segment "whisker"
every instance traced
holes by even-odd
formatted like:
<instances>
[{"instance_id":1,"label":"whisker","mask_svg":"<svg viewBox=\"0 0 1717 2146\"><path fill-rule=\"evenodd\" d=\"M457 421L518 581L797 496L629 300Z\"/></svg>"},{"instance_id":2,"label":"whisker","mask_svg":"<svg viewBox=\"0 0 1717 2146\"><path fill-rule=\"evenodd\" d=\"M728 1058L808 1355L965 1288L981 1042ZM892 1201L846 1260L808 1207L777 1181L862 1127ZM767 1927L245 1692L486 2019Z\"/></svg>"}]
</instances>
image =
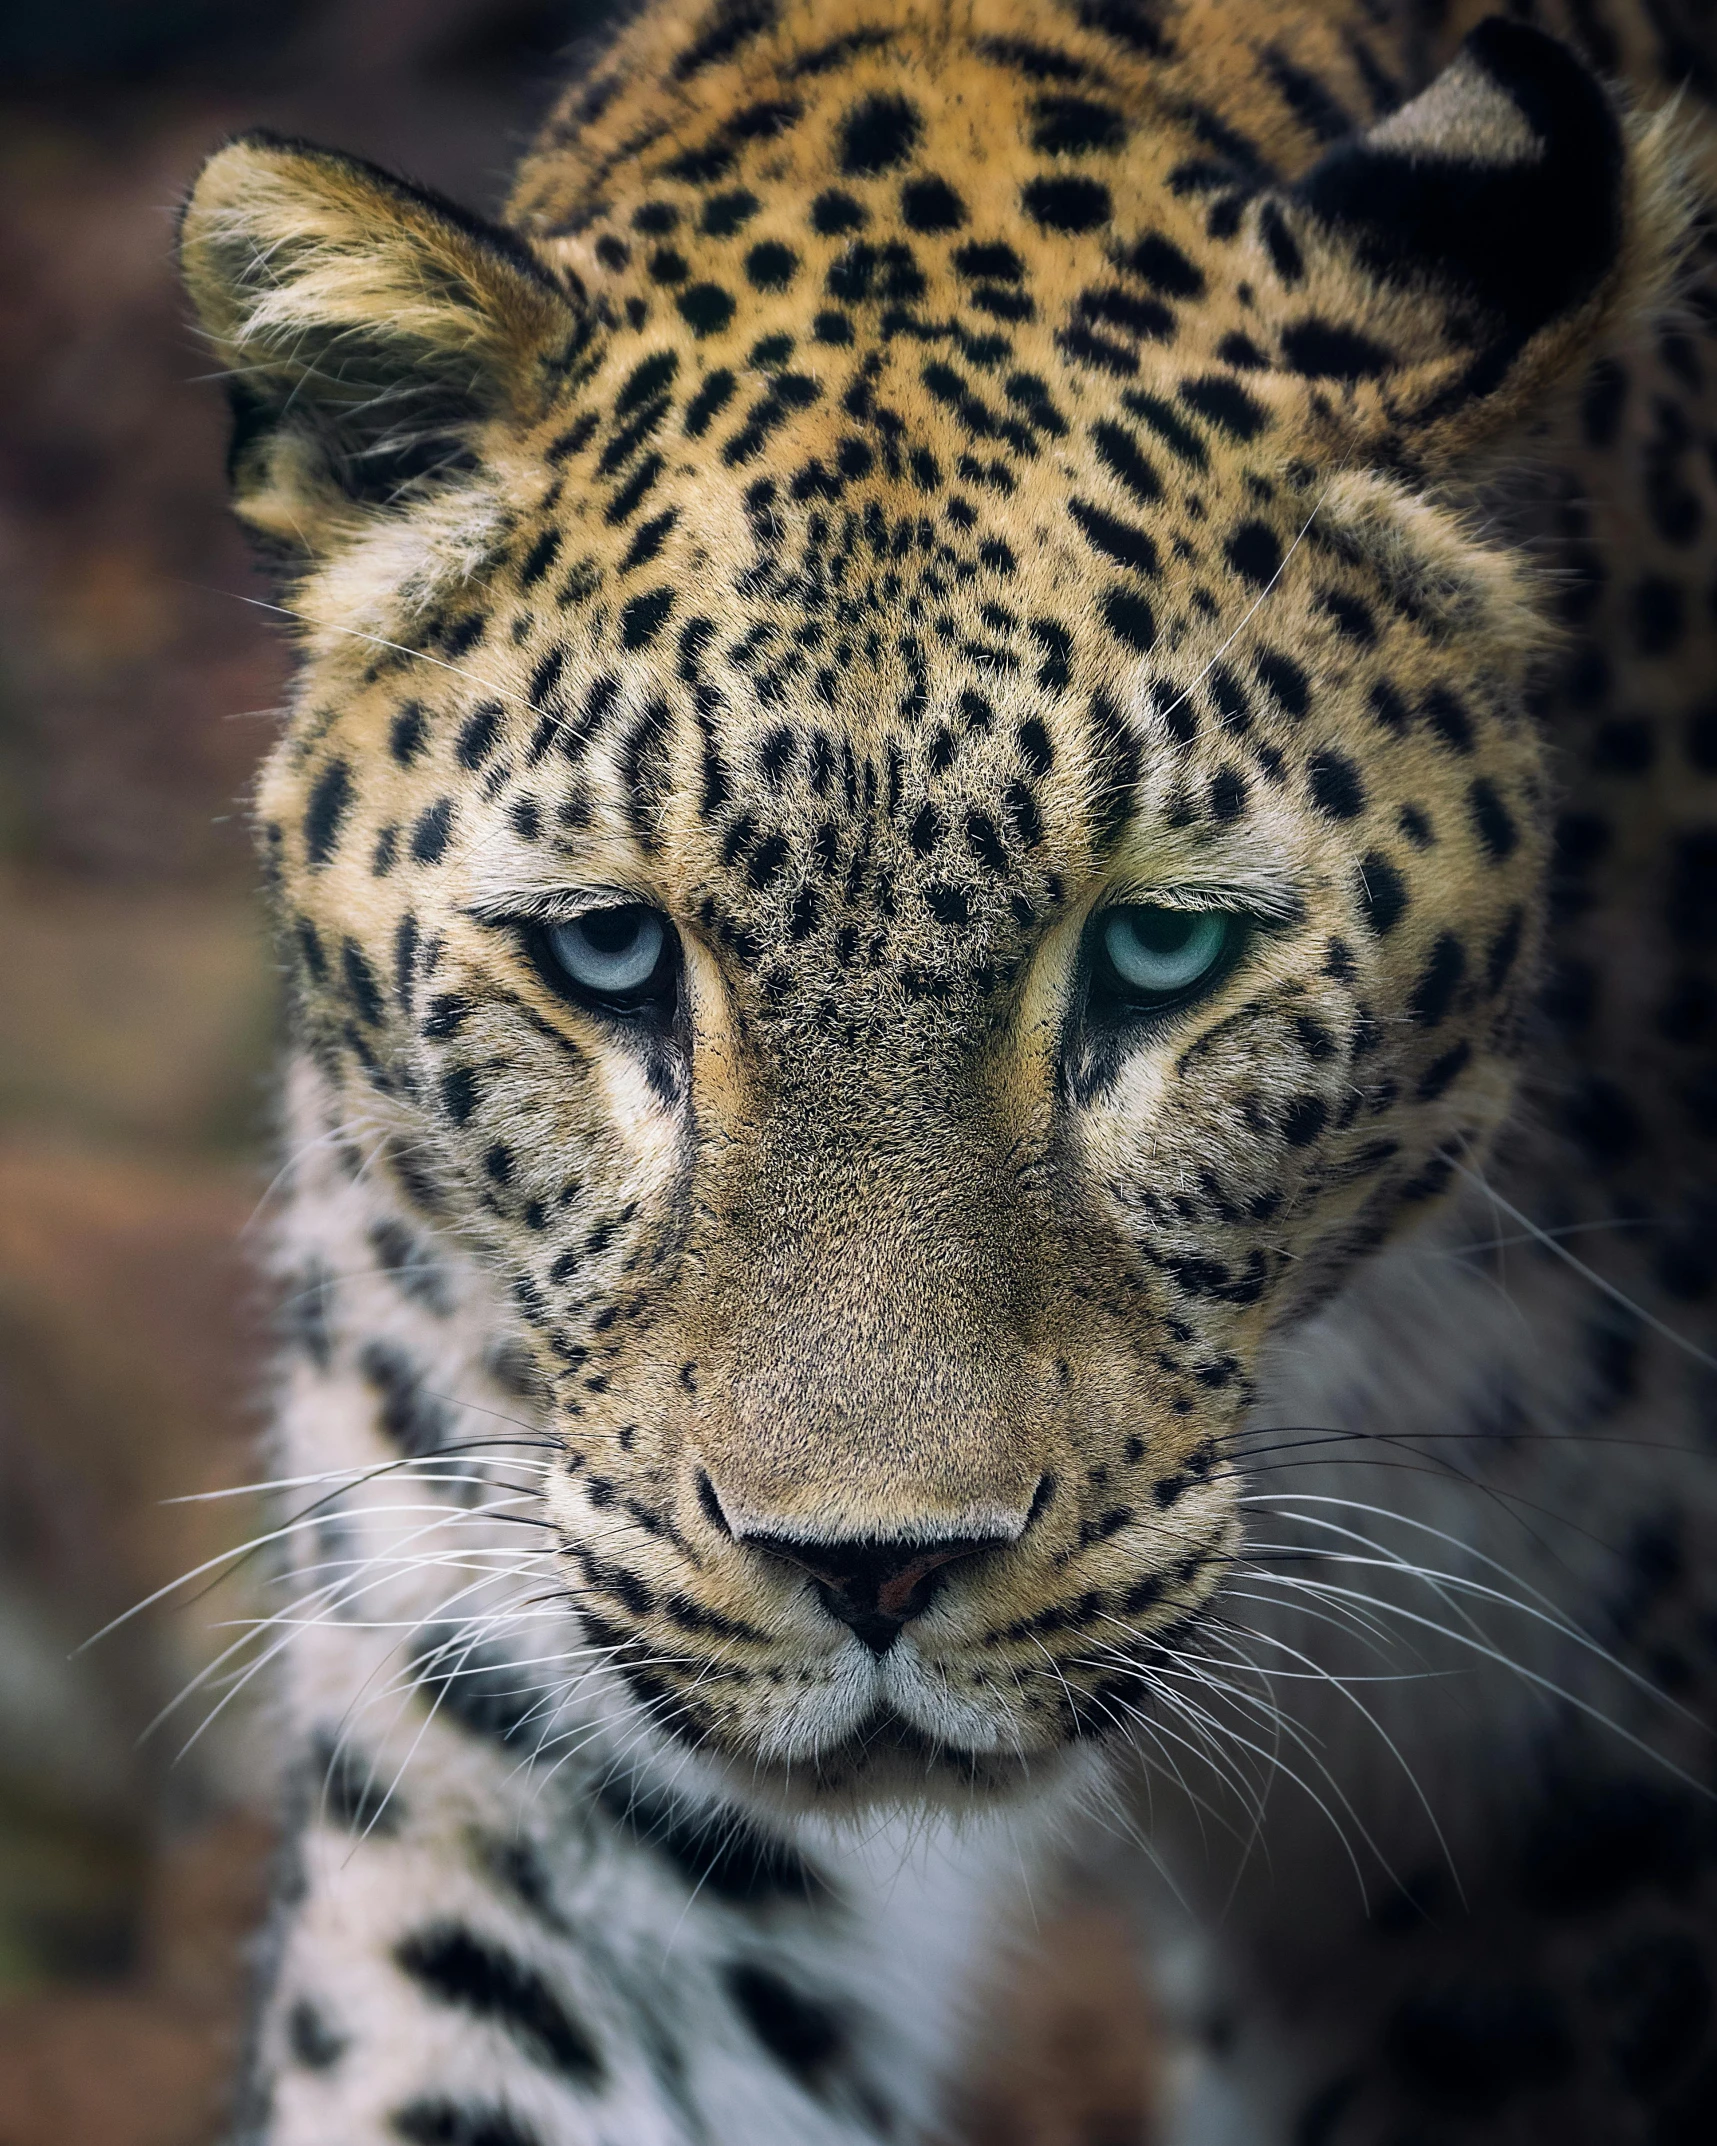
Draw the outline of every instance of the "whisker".
<instances>
[{"instance_id":1,"label":"whisker","mask_svg":"<svg viewBox=\"0 0 1717 2146\"><path fill-rule=\"evenodd\" d=\"M1362 1600L1465 1648L1506 1670L1547 1697L1554 1698L1598 1724L1708 1799L1717 1800L1717 1793L1599 1707L1566 1686L1513 1657L1479 1635L1448 1626L1400 1604L1304 1576L1257 1571L1250 1576L1259 1583L1277 1587L1288 1593L1309 1592L1322 1596ZM1648 1682L1621 1665L1623 1675L1658 1702L1672 1707L1696 1723L1698 1719ZM1507 1606L1521 1608L1504 1597L1496 1597ZM1587 1642L1601 1658L1604 1651ZM1567 1637L1584 1637L1571 1629ZM1336 1555L1333 1562L1350 1562ZM1385 1561L1350 1560L1361 1563Z\"/></svg>"},{"instance_id":2,"label":"whisker","mask_svg":"<svg viewBox=\"0 0 1717 2146\"><path fill-rule=\"evenodd\" d=\"M1510 1203L1487 1182L1482 1175L1451 1156L1452 1168L1482 1189L1486 1197L1526 1231L1529 1236L1641 1323L1707 1368L1717 1369L1717 1358L1698 1347L1568 1250L1554 1235L1540 1228L1521 1210Z\"/></svg>"}]
</instances>

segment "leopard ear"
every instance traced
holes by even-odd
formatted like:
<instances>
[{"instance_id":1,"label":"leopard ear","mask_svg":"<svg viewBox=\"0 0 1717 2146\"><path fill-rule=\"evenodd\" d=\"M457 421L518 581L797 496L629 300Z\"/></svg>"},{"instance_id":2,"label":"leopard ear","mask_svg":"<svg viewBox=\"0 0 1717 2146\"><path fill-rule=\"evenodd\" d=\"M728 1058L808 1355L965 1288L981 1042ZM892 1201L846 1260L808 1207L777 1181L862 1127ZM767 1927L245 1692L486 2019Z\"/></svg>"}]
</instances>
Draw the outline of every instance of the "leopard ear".
<instances>
[{"instance_id":1,"label":"leopard ear","mask_svg":"<svg viewBox=\"0 0 1717 2146\"><path fill-rule=\"evenodd\" d=\"M1262 270L1257 301L1274 328L1277 365L1307 382L1314 417L1359 452L1432 466L1453 460L1533 413L1548 387L1583 357L1616 309L1647 294L1673 251L1679 222L1674 183L1664 174L1662 136L1629 129L1608 92L1558 40L1511 20L1484 20L1427 90L1369 131L1331 149L1291 190L1260 196L1249 212Z\"/></svg>"},{"instance_id":2,"label":"leopard ear","mask_svg":"<svg viewBox=\"0 0 1717 2146\"><path fill-rule=\"evenodd\" d=\"M397 503L470 467L482 423L510 413L528 415L566 378L591 330L575 293L558 284L515 236L355 159L256 132L230 143L204 165L179 229L182 272L194 305L228 372L235 423L230 470L237 512L272 547L314 557Z\"/></svg>"}]
</instances>

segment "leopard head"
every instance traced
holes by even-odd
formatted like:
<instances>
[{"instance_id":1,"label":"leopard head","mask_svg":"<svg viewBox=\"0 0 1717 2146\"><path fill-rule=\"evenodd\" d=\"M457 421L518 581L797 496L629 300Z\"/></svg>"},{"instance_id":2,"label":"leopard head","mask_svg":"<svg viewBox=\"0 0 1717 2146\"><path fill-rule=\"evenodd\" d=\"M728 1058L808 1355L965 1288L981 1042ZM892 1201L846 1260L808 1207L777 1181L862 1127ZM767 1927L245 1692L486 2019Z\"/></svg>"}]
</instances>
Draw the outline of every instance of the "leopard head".
<instances>
[{"instance_id":1,"label":"leopard head","mask_svg":"<svg viewBox=\"0 0 1717 2146\"><path fill-rule=\"evenodd\" d=\"M378 1182L477 1253L537 1361L556 1458L543 1493L570 1599L659 1733L815 1793L1009 1785L1126 1729L1137 1667L1164 1659L1220 1588L1241 1543L1240 1427L1262 1349L1439 1200L1507 1112L1543 897L1547 773L1525 702L1540 613L1529 573L1462 505L1578 367L1664 251L1662 153L1553 40L1493 21L1419 97L1294 175L1287 150L1220 129L1148 55L1022 3L932 40L898 7L821 59L817 0L750 49L681 64L683 29L654 13L526 169L510 225L487 225L348 158L252 135L205 167L182 230L189 289L234 381L236 501L282 574L304 661L259 807L308 1070L331 1119L373 1128Z\"/></svg>"}]
</instances>

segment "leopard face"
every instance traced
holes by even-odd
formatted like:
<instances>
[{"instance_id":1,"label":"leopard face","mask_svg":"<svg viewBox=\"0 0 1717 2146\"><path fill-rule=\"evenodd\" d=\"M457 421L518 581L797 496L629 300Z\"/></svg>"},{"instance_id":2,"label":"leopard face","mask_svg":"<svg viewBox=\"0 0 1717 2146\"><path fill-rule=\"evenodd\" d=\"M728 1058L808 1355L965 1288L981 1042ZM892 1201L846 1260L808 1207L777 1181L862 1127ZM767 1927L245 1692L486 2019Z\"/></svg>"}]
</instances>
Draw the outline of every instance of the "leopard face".
<instances>
[{"instance_id":1,"label":"leopard face","mask_svg":"<svg viewBox=\"0 0 1717 2146\"><path fill-rule=\"evenodd\" d=\"M253 137L212 161L188 210L184 257L203 318L238 370L240 509L283 559L306 656L295 710L259 804L308 1059L334 1121L366 1127L379 1185L479 1254L533 1353L556 1458L543 1491L569 1597L654 1726L756 1776L824 1792L1018 1783L1129 1727L1137 1667L1167 1658L1241 1552L1243 1475L1234 1448L1262 1349L1472 1166L1507 1108L1542 901L1547 775L1525 700L1538 633L1530 576L1458 507L1480 449L1536 411L1620 303L1652 229L1652 154L1550 39L1493 24L1421 98L1314 162L1288 106L1048 6L979 7L966 31L810 1L685 27L653 14L524 169L511 228L481 227L351 161ZM1592 195L1581 245L1548 262L1534 232L1571 183Z\"/></svg>"}]
</instances>

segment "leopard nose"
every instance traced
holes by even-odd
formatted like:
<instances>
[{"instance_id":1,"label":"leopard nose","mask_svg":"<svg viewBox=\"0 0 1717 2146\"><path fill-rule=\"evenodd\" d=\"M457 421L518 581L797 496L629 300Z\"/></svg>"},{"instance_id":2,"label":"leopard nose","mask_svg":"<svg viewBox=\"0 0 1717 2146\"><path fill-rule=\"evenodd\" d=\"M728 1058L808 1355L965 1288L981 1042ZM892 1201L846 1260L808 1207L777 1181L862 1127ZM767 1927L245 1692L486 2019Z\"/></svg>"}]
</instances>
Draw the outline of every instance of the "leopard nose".
<instances>
[{"instance_id":1,"label":"leopard nose","mask_svg":"<svg viewBox=\"0 0 1717 2146\"><path fill-rule=\"evenodd\" d=\"M913 1535L893 1535L849 1523L852 1532L838 1535L815 1531L795 1516L749 1508L700 1467L696 1495L704 1518L718 1533L744 1549L794 1567L810 1578L824 1607L879 1657L888 1651L905 1625L927 1609L949 1568L960 1561L1017 1544L1053 1500L1057 1481L1052 1474L1040 1474L1028 1498L1018 1505L987 1500L946 1515L940 1533L927 1513Z\"/></svg>"},{"instance_id":2,"label":"leopard nose","mask_svg":"<svg viewBox=\"0 0 1717 2146\"><path fill-rule=\"evenodd\" d=\"M904 1625L927 1608L948 1565L997 1546L995 1538L957 1537L937 1541L869 1539L805 1542L777 1536L749 1534L744 1538L750 1548L796 1567L811 1576L824 1607L879 1657L890 1649Z\"/></svg>"}]
</instances>

